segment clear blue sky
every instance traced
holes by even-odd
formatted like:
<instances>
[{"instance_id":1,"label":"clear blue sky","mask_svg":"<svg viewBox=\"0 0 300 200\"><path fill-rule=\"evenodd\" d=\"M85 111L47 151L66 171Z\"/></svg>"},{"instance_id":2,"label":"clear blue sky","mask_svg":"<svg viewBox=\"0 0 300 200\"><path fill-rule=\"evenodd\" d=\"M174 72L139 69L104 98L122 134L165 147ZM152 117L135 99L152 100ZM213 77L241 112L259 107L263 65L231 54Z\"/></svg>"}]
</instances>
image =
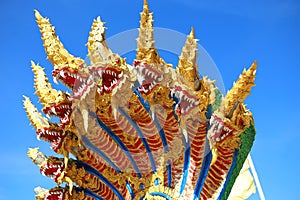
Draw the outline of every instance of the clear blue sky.
<instances>
[{"instance_id":1,"label":"clear blue sky","mask_svg":"<svg viewBox=\"0 0 300 200\"><path fill-rule=\"evenodd\" d=\"M267 199L274 200L286 199L290 200L297 199L299 188L299 168L300 160L298 144L300 139L299 129L300 55L300 2L296 0L279 0L255 1L233 0L226 1L180 0L167 0L159 1L149 0L150 8L154 12L155 26L172 29L185 34L189 33L191 26L195 28L196 37L200 39L200 43L208 52L220 70L226 88L229 89L243 68L250 66L251 62L256 59L259 65L257 75L256 86L252 91L252 95L247 100L248 107L254 113L257 132L256 140L251 153ZM100 15L108 27L107 36L109 37L126 30L138 27L139 13L142 8L142 0L38 0L1 0L0 5L0 39L1 62L0 83L1 126L0 165L0 200L23 199L34 199L33 189L37 186L48 187L55 186L52 182L41 176L38 169L26 155L28 147L41 146L41 150L46 153L50 153L48 144L36 140L35 132L29 123L22 108L22 94L28 95L37 103L37 99L33 94L33 76L30 66L30 59L46 67L49 75L53 67L46 59L39 32L35 22L33 10L37 9L45 16L49 17L56 28L58 34L68 50L77 56L85 58L87 51L85 46L90 28L93 19ZM258 199L257 194L250 199Z\"/></svg>"}]
</instances>

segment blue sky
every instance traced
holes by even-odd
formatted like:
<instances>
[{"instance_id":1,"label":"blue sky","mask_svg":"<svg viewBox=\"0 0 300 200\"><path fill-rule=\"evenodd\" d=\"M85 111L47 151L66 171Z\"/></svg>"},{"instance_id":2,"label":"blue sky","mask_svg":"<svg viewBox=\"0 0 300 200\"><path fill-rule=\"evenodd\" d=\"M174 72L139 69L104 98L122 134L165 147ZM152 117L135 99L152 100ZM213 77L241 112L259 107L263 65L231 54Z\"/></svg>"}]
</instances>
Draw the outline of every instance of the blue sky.
<instances>
[{"instance_id":1,"label":"blue sky","mask_svg":"<svg viewBox=\"0 0 300 200\"><path fill-rule=\"evenodd\" d=\"M251 153L267 199L297 199L299 179L298 170L300 162L298 143L300 139L299 122L300 63L299 59L300 33L300 2L296 0L251 1L237 0L222 1L184 0L169 0L159 1L149 0L150 8L154 12L155 26L174 30L185 34L189 33L191 26L195 28L196 37L200 39L200 43L206 50L216 64L223 78L225 87L229 89L244 67L249 67L253 60L257 60L259 65L257 73L256 86L252 91L252 96L248 97L247 103L254 115L257 132L256 140ZM1 125L0 166L0 200L23 199L34 199L33 189L37 186L48 187L55 186L52 182L41 176L38 169L26 155L27 148L39 146L43 152L50 154L49 144L35 140L35 132L29 123L22 108L22 94L30 96L36 104L38 100L33 94L33 76L30 66L30 60L40 63L50 76L52 67L46 58L39 32L35 22L33 10L38 9L42 15L49 17L56 27L57 33L67 48L72 54L85 58L87 51L85 46L90 28L93 19L100 15L103 21L107 22L107 37L131 29L137 28L139 24L139 13L142 8L142 0L84 0L58 0L44 1L1 0L0 5L0 35L1 41L0 45L1 57L0 101L1 109L0 121ZM251 199L259 199L256 194ZM175 64L177 60L169 60Z\"/></svg>"}]
</instances>

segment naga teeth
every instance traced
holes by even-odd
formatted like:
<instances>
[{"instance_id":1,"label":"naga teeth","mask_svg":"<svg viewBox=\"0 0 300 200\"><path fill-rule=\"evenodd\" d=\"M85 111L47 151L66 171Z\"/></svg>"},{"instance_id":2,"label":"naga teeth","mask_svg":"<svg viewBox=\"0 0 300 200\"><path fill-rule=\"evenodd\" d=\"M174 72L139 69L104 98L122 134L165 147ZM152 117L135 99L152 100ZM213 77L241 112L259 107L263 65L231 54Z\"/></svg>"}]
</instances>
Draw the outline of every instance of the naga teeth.
<instances>
[{"instance_id":1,"label":"naga teeth","mask_svg":"<svg viewBox=\"0 0 300 200\"><path fill-rule=\"evenodd\" d=\"M98 74L101 78L102 76L103 72L104 71L100 70L99 69Z\"/></svg>"},{"instance_id":2,"label":"naga teeth","mask_svg":"<svg viewBox=\"0 0 300 200\"><path fill-rule=\"evenodd\" d=\"M57 115L56 111L54 107L51 107L51 111L56 115Z\"/></svg>"},{"instance_id":3,"label":"naga teeth","mask_svg":"<svg viewBox=\"0 0 300 200\"><path fill-rule=\"evenodd\" d=\"M66 78L66 77L63 71L60 71L60 76L64 78Z\"/></svg>"},{"instance_id":4,"label":"naga teeth","mask_svg":"<svg viewBox=\"0 0 300 200\"><path fill-rule=\"evenodd\" d=\"M106 91L109 89L108 87L104 85L105 86L103 86Z\"/></svg>"},{"instance_id":5,"label":"naga teeth","mask_svg":"<svg viewBox=\"0 0 300 200\"><path fill-rule=\"evenodd\" d=\"M118 78L121 78L123 75L123 71L121 71L121 72L118 76Z\"/></svg>"},{"instance_id":6,"label":"naga teeth","mask_svg":"<svg viewBox=\"0 0 300 200\"><path fill-rule=\"evenodd\" d=\"M231 131L228 127L223 127L224 130L228 132Z\"/></svg>"}]
</instances>

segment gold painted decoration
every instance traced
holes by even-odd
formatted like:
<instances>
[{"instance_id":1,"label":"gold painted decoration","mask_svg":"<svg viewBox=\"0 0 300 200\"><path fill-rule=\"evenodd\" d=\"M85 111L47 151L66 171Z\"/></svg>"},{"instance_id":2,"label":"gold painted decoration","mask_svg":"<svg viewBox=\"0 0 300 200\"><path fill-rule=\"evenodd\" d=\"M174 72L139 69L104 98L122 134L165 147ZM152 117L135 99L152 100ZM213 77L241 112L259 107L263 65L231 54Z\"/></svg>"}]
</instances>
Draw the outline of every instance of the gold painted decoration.
<instances>
[{"instance_id":1,"label":"gold painted decoration","mask_svg":"<svg viewBox=\"0 0 300 200\"><path fill-rule=\"evenodd\" d=\"M242 153L250 151L255 133L252 113L246 108L244 101L249 94L255 78L257 65L256 61L249 69L244 71L224 98L212 80L199 74L197 63L197 41L193 27L180 54L178 66L174 69L161 58L158 51L155 47L153 21L153 15L149 9L148 4L145 0L141 15L136 58L131 66L126 59L111 51L106 42L104 22L99 17L93 21L87 44L89 63L72 55L66 50L56 34L55 29L47 18L42 17L39 12L35 11L36 20L41 32L47 57L54 67L52 74L53 78L69 88L70 93L53 88L42 67L32 61L31 65L34 76L35 93L43 106L42 113L35 107L29 98L24 96L24 107L31 124L36 130L37 138L50 143L53 151L63 156L46 156L36 148L31 148L27 154L39 168L41 173L56 182L57 186L51 189L35 188L37 200L53 200L76 199L80 200L97 199L145 200L156 199L225 199L224 190L231 190L232 185L225 183L227 179L234 179L239 170L237 162L245 162ZM60 119L52 122L51 115ZM230 169L235 172L229 174Z\"/></svg>"}]
</instances>

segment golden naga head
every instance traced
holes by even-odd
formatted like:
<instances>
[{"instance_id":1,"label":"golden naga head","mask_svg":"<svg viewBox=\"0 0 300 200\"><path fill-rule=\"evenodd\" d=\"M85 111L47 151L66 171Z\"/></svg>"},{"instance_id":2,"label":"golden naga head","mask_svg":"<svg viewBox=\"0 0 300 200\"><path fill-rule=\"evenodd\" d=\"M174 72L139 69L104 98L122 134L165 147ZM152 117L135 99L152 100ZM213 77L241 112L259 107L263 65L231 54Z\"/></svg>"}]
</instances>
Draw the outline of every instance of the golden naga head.
<instances>
[{"instance_id":1,"label":"golden naga head","mask_svg":"<svg viewBox=\"0 0 300 200\"><path fill-rule=\"evenodd\" d=\"M98 86L100 94L106 93L110 93L120 80L129 68L125 59L121 57L117 54L112 52L108 46L105 39L105 31L104 22L101 21L100 17L94 20L87 43L89 57L91 66L87 67L85 62L83 59L75 57L66 50L56 34L55 29L50 23L49 19L42 17L38 11L35 11L36 20L41 32L47 57L54 67L52 74L54 80L59 80L73 92L72 97L75 99L79 99L85 96L93 87ZM43 83L38 83L38 78L36 78L36 88L41 89L37 91L37 93L41 99L42 103L48 104L54 101L58 102L65 97L61 92L55 92L49 83L47 78L44 78ZM42 73L40 67L32 63L32 67L36 75ZM45 86L51 89L51 92L41 90ZM50 92L50 96L45 95L45 92Z\"/></svg>"},{"instance_id":2,"label":"golden naga head","mask_svg":"<svg viewBox=\"0 0 300 200\"><path fill-rule=\"evenodd\" d=\"M208 136L210 140L213 145L229 146L239 148L240 142L239 137L243 132L247 128L248 128L253 121L252 113L247 109L243 102L250 93L251 88L255 85L254 82L256 74L257 62L255 61L248 70L244 70L236 82L233 86L231 90L229 90L227 94L223 100L220 107L212 116L210 122L211 126L208 132Z\"/></svg>"},{"instance_id":3,"label":"golden naga head","mask_svg":"<svg viewBox=\"0 0 300 200\"><path fill-rule=\"evenodd\" d=\"M199 107L198 105L200 117L202 119L206 119L205 113L208 106L211 102L213 98L210 93L215 89L214 82L210 81L207 77L203 77L200 80L200 76L198 72L197 59L197 45L198 39L195 39L194 27L192 28L190 33L187 37L184 47L182 49L181 55L179 56L179 60L178 65L176 69L177 73L181 76L181 81L180 81L182 85L188 85L189 87L188 91L191 95L196 97L199 101ZM183 84L182 82L186 82L188 84Z\"/></svg>"}]
</instances>

